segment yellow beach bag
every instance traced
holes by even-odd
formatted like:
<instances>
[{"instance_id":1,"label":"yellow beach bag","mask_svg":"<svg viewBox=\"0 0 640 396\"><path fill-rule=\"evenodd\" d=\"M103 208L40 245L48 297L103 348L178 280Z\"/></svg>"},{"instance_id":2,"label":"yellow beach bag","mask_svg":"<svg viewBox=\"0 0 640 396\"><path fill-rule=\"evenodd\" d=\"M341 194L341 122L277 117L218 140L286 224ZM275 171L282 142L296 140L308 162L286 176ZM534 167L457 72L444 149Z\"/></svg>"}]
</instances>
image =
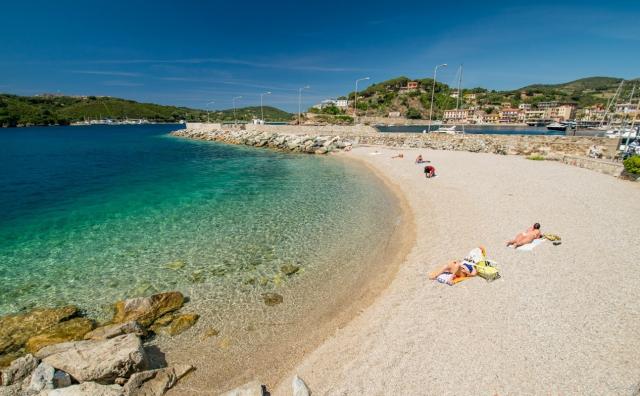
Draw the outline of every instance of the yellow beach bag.
<instances>
[{"instance_id":1,"label":"yellow beach bag","mask_svg":"<svg viewBox=\"0 0 640 396\"><path fill-rule=\"evenodd\" d=\"M476 264L477 275L483 278L489 282L493 281L500 278L499 271L496 266L497 263L493 262L489 260L485 259L485 260L481 261Z\"/></svg>"}]
</instances>

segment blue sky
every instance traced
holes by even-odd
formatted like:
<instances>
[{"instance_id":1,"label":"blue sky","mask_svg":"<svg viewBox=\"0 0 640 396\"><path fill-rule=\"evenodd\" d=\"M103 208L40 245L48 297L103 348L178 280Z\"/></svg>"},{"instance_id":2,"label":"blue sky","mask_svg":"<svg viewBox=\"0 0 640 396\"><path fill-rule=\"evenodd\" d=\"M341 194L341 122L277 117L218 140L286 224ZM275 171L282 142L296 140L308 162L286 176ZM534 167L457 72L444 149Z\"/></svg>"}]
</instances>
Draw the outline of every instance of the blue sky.
<instances>
[{"instance_id":1,"label":"blue sky","mask_svg":"<svg viewBox=\"0 0 640 396\"><path fill-rule=\"evenodd\" d=\"M435 64L448 63L450 67L439 72L439 80L453 84L458 64L464 63L464 86L481 86L492 89L513 89L532 83L556 83L594 75L640 78L640 1L436 1L353 1L349 2L265 1L256 2L187 0L177 1L78 1L60 0L54 1L2 0L2 21L0 29L0 92L28 95L47 92L81 95L110 95L142 101L204 108L213 100L212 108L231 108L233 96L243 96L237 106L259 104L259 93L272 91L264 102L290 111L297 110L297 88L308 85L312 88L304 93L304 106L354 90L354 79L370 76L373 83L401 75L418 78L431 76Z\"/></svg>"}]
</instances>

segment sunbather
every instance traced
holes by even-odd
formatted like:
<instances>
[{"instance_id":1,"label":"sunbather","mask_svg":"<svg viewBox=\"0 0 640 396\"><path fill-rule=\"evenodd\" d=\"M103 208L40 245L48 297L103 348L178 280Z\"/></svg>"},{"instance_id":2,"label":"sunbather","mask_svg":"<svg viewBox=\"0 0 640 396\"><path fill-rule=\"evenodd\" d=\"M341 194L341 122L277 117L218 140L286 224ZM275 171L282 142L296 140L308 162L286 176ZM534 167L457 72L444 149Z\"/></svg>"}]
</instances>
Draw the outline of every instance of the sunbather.
<instances>
[{"instance_id":1,"label":"sunbather","mask_svg":"<svg viewBox=\"0 0 640 396\"><path fill-rule=\"evenodd\" d=\"M523 232L518 234L511 240L507 241L507 247L512 245L516 248L530 243L536 239L542 238L542 234L540 230L540 223L535 223L532 227Z\"/></svg>"},{"instance_id":2,"label":"sunbather","mask_svg":"<svg viewBox=\"0 0 640 396\"><path fill-rule=\"evenodd\" d=\"M400 153L396 155L391 157L392 159L396 159L397 158L402 159L404 157L403 154L404 153Z\"/></svg>"},{"instance_id":3,"label":"sunbather","mask_svg":"<svg viewBox=\"0 0 640 396\"><path fill-rule=\"evenodd\" d=\"M430 161L425 161L422 156L421 154L419 155L418 156L415 161L416 164L420 164L425 163Z\"/></svg>"},{"instance_id":4,"label":"sunbather","mask_svg":"<svg viewBox=\"0 0 640 396\"><path fill-rule=\"evenodd\" d=\"M453 282L455 278L464 277L471 277L476 275L477 271L475 267L472 263L466 261L454 260L447 264L442 267L438 271L434 271L429 273L429 279L434 280L440 275L444 273L450 273L454 275L450 282Z\"/></svg>"}]
</instances>

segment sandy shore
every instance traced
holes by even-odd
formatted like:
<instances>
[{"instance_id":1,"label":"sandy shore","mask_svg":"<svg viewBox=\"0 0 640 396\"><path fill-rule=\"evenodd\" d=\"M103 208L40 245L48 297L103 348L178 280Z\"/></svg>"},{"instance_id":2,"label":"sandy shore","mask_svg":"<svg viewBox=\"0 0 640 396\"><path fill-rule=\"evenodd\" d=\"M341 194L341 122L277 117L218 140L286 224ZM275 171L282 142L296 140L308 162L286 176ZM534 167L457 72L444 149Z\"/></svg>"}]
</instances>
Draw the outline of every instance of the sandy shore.
<instances>
[{"instance_id":1,"label":"sandy shore","mask_svg":"<svg viewBox=\"0 0 640 396\"><path fill-rule=\"evenodd\" d=\"M362 147L344 154L365 161L398 185L414 212L418 240L392 283L371 306L308 355L271 394L289 396L291 375L297 372L309 385L314 395L535 394L633 394L640 388L640 273L638 236L640 232L640 185L556 162L529 161L521 157L425 150L398 150ZM427 272L449 260L461 257L478 244L486 245L489 257L499 262L502 278L490 284L477 277L452 287L427 280ZM564 243L556 247L547 241L529 253L506 248L503 242L536 221L541 222L543 231L561 235ZM427 180L413 160L421 152L438 169L438 178ZM390 159L400 151L405 154L405 159Z\"/></svg>"}]
</instances>

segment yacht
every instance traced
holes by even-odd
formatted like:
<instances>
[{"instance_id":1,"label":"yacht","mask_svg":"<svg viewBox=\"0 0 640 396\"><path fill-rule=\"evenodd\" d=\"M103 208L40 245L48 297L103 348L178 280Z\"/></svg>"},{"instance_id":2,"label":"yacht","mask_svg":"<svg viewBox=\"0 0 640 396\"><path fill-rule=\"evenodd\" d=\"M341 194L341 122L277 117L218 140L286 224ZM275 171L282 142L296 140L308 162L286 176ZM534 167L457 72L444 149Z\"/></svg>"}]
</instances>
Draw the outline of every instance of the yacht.
<instances>
[{"instance_id":1,"label":"yacht","mask_svg":"<svg viewBox=\"0 0 640 396\"><path fill-rule=\"evenodd\" d=\"M557 122L554 122L546 126L548 130L565 131L567 130L567 126L568 125Z\"/></svg>"},{"instance_id":2,"label":"yacht","mask_svg":"<svg viewBox=\"0 0 640 396\"><path fill-rule=\"evenodd\" d=\"M436 133L441 133L454 134L458 133L458 132L455 125L453 125L448 127L444 126L440 126L437 130L433 131Z\"/></svg>"}]
</instances>

